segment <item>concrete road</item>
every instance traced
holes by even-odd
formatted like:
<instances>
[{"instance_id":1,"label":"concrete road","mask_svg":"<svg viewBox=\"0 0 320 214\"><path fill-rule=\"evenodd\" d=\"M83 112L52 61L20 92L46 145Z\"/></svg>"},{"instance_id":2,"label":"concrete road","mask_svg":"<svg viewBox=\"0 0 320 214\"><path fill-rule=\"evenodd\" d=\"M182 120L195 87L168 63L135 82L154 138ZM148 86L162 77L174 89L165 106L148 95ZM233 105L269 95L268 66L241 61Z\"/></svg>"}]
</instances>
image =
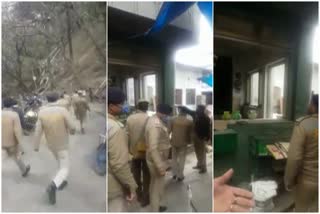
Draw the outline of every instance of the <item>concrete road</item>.
<instances>
[{"instance_id":1,"label":"concrete road","mask_svg":"<svg viewBox=\"0 0 320 214\"><path fill-rule=\"evenodd\" d=\"M167 212L212 212L212 152L207 153L207 168L208 172L205 174L199 174L197 170L191 168L196 165L197 161L192 145L189 150L186 160L185 171L184 169L185 178L183 182L178 182L173 180L171 171L167 173L166 178L166 183L164 199L162 203L164 205L168 208ZM138 202L135 202L129 205L129 210L136 212L149 212L150 208L149 206L142 208ZM192 195L191 199L192 207L189 201L189 195L187 189L188 185L190 185Z\"/></svg>"},{"instance_id":2,"label":"concrete road","mask_svg":"<svg viewBox=\"0 0 320 214\"><path fill-rule=\"evenodd\" d=\"M102 116L103 108L102 104L100 107L101 113L93 112L100 108L95 105L85 125L86 134L82 136L79 132L79 124L77 127L77 133L70 140L70 161L71 167L68 182L68 186L62 191L57 191L57 201L56 205L49 205L45 190L47 186L51 181L55 174L58 166L53 156L47 148L45 143L41 144L39 153L33 152L33 146L32 137L24 137L22 145L25 151L24 160L31 165L31 170L28 177L22 178L17 167L10 158L2 157L2 211L9 212L102 212L106 212L106 177L97 175L93 170L92 166L94 165L95 151L99 142L99 134L105 133L105 118Z\"/></svg>"}]
</instances>

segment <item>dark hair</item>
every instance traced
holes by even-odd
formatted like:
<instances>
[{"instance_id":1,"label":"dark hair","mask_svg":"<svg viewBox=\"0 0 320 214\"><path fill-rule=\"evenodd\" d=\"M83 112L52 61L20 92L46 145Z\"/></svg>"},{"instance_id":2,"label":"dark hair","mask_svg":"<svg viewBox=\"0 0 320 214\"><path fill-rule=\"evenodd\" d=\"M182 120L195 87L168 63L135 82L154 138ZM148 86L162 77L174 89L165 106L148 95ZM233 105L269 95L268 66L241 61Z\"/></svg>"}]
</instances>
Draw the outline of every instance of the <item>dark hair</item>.
<instances>
[{"instance_id":1,"label":"dark hair","mask_svg":"<svg viewBox=\"0 0 320 214\"><path fill-rule=\"evenodd\" d=\"M49 103L56 102L58 100L59 96L59 94L54 92L50 92L48 93L47 93L46 97Z\"/></svg>"},{"instance_id":2,"label":"dark hair","mask_svg":"<svg viewBox=\"0 0 320 214\"><path fill-rule=\"evenodd\" d=\"M3 106L6 108L10 108L18 103L17 102L15 99L14 99L10 97L6 97L8 98L4 98L3 101Z\"/></svg>"},{"instance_id":3,"label":"dark hair","mask_svg":"<svg viewBox=\"0 0 320 214\"><path fill-rule=\"evenodd\" d=\"M164 114L169 115L172 113L172 107L170 105L166 104L158 104L157 107L157 112Z\"/></svg>"},{"instance_id":4,"label":"dark hair","mask_svg":"<svg viewBox=\"0 0 320 214\"><path fill-rule=\"evenodd\" d=\"M178 106L179 113L186 114L189 112L187 108L184 106Z\"/></svg>"},{"instance_id":5,"label":"dark hair","mask_svg":"<svg viewBox=\"0 0 320 214\"><path fill-rule=\"evenodd\" d=\"M137 106L137 110L138 109L145 112L146 111L148 110L149 104L148 102L139 102Z\"/></svg>"},{"instance_id":6,"label":"dark hair","mask_svg":"<svg viewBox=\"0 0 320 214\"><path fill-rule=\"evenodd\" d=\"M315 106L317 113L318 111L318 94L313 94L315 95L312 95L311 99L311 103Z\"/></svg>"},{"instance_id":7,"label":"dark hair","mask_svg":"<svg viewBox=\"0 0 320 214\"><path fill-rule=\"evenodd\" d=\"M126 98L124 93L123 92L120 88L113 87L109 87L108 90L108 105L113 104L121 104L125 101L125 97Z\"/></svg>"}]
</instances>

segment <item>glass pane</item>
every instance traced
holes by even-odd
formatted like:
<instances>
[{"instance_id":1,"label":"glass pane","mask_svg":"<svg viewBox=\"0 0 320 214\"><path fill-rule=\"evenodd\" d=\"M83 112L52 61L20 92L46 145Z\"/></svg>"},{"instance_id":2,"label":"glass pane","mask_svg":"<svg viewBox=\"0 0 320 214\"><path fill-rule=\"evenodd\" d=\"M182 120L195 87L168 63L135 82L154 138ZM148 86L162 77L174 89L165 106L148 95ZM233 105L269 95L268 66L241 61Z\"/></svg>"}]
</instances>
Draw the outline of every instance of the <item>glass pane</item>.
<instances>
[{"instance_id":1,"label":"glass pane","mask_svg":"<svg viewBox=\"0 0 320 214\"><path fill-rule=\"evenodd\" d=\"M257 72L253 74L250 77L250 105L258 106L259 102L259 73Z\"/></svg>"},{"instance_id":2,"label":"glass pane","mask_svg":"<svg viewBox=\"0 0 320 214\"><path fill-rule=\"evenodd\" d=\"M186 89L186 104L189 105L194 105L196 104L195 99L195 94L196 96L195 91L195 89Z\"/></svg>"},{"instance_id":3,"label":"glass pane","mask_svg":"<svg viewBox=\"0 0 320 214\"><path fill-rule=\"evenodd\" d=\"M182 92L183 94L182 89L175 89L175 104L178 105L182 105Z\"/></svg>"},{"instance_id":4,"label":"glass pane","mask_svg":"<svg viewBox=\"0 0 320 214\"><path fill-rule=\"evenodd\" d=\"M127 91L127 100L129 105L131 106L135 106L135 100L134 85L134 78L128 78L127 81L126 85Z\"/></svg>"},{"instance_id":5,"label":"glass pane","mask_svg":"<svg viewBox=\"0 0 320 214\"><path fill-rule=\"evenodd\" d=\"M143 78L143 92L144 96L143 99L146 99L148 102L149 100L149 110L154 111L155 109L154 105L154 101L156 94L156 75L154 74L150 74L152 75L145 75Z\"/></svg>"},{"instance_id":6,"label":"glass pane","mask_svg":"<svg viewBox=\"0 0 320 214\"><path fill-rule=\"evenodd\" d=\"M312 78L312 86L311 91L312 89L313 94L318 94L318 70L319 72L318 68L318 64L316 64L314 63Z\"/></svg>"},{"instance_id":7,"label":"glass pane","mask_svg":"<svg viewBox=\"0 0 320 214\"><path fill-rule=\"evenodd\" d=\"M285 68L285 64L281 64L270 68L270 73L269 94L269 103L268 107L269 117L274 119L283 117L283 113L284 83Z\"/></svg>"}]
</instances>

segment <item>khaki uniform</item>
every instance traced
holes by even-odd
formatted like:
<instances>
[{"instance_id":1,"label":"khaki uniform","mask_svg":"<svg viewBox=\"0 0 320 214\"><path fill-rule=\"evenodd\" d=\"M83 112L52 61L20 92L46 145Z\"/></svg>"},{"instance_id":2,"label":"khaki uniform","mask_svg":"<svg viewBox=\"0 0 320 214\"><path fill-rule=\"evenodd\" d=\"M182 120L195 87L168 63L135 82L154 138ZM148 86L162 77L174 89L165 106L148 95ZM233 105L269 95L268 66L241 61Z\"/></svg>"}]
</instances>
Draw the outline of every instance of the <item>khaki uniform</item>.
<instances>
[{"instance_id":1,"label":"khaki uniform","mask_svg":"<svg viewBox=\"0 0 320 214\"><path fill-rule=\"evenodd\" d=\"M146 135L147 151L146 156L147 162L150 172L151 177L150 192L150 198L151 208L154 213L159 211L161 201L164 193L165 183L165 176L160 175L165 173L168 168L168 159L170 146L170 142L169 138L168 129L158 117L159 116L155 115L149 118L146 128Z\"/></svg>"},{"instance_id":2,"label":"khaki uniform","mask_svg":"<svg viewBox=\"0 0 320 214\"><path fill-rule=\"evenodd\" d=\"M65 108L69 111L70 111L71 104L70 100L69 100L65 98L62 98L58 100L57 103L59 105Z\"/></svg>"},{"instance_id":3,"label":"khaki uniform","mask_svg":"<svg viewBox=\"0 0 320 214\"><path fill-rule=\"evenodd\" d=\"M49 150L51 151L58 162L59 169L53 181L58 188L61 185L63 181L66 181L69 171L69 156L68 152L69 138L69 134L74 134L75 130L75 125L73 121L69 112L63 107L56 103L50 103L40 109L38 119L36 126L35 135L35 149L38 150L40 145L41 139L44 132L45 136Z\"/></svg>"},{"instance_id":4,"label":"khaki uniform","mask_svg":"<svg viewBox=\"0 0 320 214\"><path fill-rule=\"evenodd\" d=\"M17 113L9 109L3 109L2 112L2 137L1 135L2 141L2 151L7 153L8 156L12 157L22 173L26 172L26 166L22 160L19 144L20 145L22 141L22 130L20 121L19 116Z\"/></svg>"},{"instance_id":5,"label":"khaki uniform","mask_svg":"<svg viewBox=\"0 0 320 214\"><path fill-rule=\"evenodd\" d=\"M175 175L179 178L183 178L184 176L183 172L184 170L185 162L187 151L187 145L191 142L193 123L192 121L188 119L186 115L180 115L174 118L173 118L170 124L170 131L172 134L171 142L172 148L172 157L173 171L173 175Z\"/></svg>"},{"instance_id":6,"label":"khaki uniform","mask_svg":"<svg viewBox=\"0 0 320 214\"><path fill-rule=\"evenodd\" d=\"M137 193L139 201L144 201L148 203L149 199L150 173L147 164L145 156L146 156L145 148L140 148L141 143L146 147L145 140L145 131L146 123L149 117L146 112L138 111L137 113L129 116L126 123L126 128L128 136L129 142L129 151L133 156L131 168L132 173L138 186Z\"/></svg>"},{"instance_id":7,"label":"khaki uniform","mask_svg":"<svg viewBox=\"0 0 320 214\"><path fill-rule=\"evenodd\" d=\"M122 124L116 120L117 119L113 116L109 114L108 115L107 133L108 139L108 178L108 211L111 212L122 211L126 211L125 203L125 196L136 191L137 185L130 170L129 163L129 155L127 137L125 130Z\"/></svg>"},{"instance_id":8,"label":"khaki uniform","mask_svg":"<svg viewBox=\"0 0 320 214\"><path fill-rule=\"evenodd\" d=\"M290 144L285 174L285 185L288 190L295 188L295 212L307 212L314 211L318 212L318 115L311 115L298 119L295 125L293 133Z\"/></svg>"},{"instance_id":9,"label":"khaki uniform","mask_svg":"<svg viewBox=\"0 0 320 214\"><path fill-rule=\"evenodd\" d=\"M90 108L85 98L81 97L77 97L79 98L75 98L74 101L73 106L75 115L78 121L79 120L80 122L81 130L83 133L83 123L86 117L87 113L87 111L90 111Z\"/></svg>"}]
</instances>

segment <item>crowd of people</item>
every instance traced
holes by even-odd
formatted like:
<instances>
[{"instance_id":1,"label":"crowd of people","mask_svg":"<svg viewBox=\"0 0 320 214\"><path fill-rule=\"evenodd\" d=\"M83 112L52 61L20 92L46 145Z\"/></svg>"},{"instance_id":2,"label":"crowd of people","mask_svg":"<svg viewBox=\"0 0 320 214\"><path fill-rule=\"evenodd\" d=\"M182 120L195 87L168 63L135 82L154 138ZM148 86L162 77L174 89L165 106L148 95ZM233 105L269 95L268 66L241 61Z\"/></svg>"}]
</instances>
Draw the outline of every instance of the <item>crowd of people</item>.
<instances>
[{"instance_id":1,"label":"crowd of people","mask_svg":"<svg viewBox=\"0 0 320 214\"><path fill-rule=\"evenodd\" d=\"M165 190L165 177L170 169L172 169L173 179L179 182L183 182L184 178L184 169L187 152L187 146L193 141L197 160L197 165L193 167L203 173L207 173L206 154L206 145L211 141L212 131L211 120L207 114L205 106L199 105L196 111L192 111L184 106L178 106L179 114L172 118L173 108L166 104L157 104L156 113L152 116L148 116L147 112L149 104L147 100L139 100L135 112L128 117L125 125L119 122L117 118L123 110L123 104L126 98L125 94L118 88L110 87L108 90L108 115L107 126L108 148L108 212L124 212L128 211L127 205L136 198L140 203L143 208L150 204L150 211L157 212L164 212L168 208L161 203ZM170 165L169 162L170 150L172 155L172 160Z\"/></svg>"},{"instance_id":2,"label":"crowd of people","mask_svg":"<svg viewBox=\"0 0 320 214\"><path fill-rule=\"evenodd\" d=\"M69 135L75 134L76 128L76 124L72 116L72 110L80 124L81 133L84 133L83 123L86 117L87 111L91 111L84 93L82 91L78 91L71 96L65 93L60 94L55 92L50 92L46 93L46 98L47 104L41 105L36 113L37 117L33 135L34 151L39 152L42 137L44 134L47 142L46 144L58 163L59 169L47 188L48 199L50 204L56 204L56 191L64 189L68 183L69 165ZM13 97L7 96L3 98L2 121L2 151L14 160L20 170L23 177L26 177L29 173L31 168L29 164L26 164L23 159L24 150L22 146L24 131L23 133L24 122L23 111L18 107L17 102Z\"/></svg>"}]
</instances>

